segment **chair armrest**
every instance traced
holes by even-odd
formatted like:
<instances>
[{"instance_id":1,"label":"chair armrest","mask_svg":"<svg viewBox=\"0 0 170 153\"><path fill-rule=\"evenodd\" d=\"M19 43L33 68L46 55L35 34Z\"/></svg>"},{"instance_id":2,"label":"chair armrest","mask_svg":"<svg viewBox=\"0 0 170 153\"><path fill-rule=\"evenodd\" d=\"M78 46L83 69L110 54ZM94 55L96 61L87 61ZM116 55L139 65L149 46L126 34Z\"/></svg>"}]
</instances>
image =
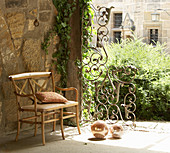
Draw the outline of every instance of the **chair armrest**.
<instances>
[{"instance_id":1,"label":"chair armrest","mask_svg":"<svg viewBox=\"0 0 170 153\"><path fill-rule=\"evenodd\" d=\"M78 92L77 88L73 87L66 88L62 88L55 86L56 89L62 91L75 91L76 95L76 97L75 101L78 101Z\"/></svg>"},{"instance_id":2,"label":"chair armrest","mask_svg":"<svg viewBox=\"0 0 170 153\"><path fill-rule=\"evenodd\" d=\"M36 95L32 94L24 94L26 95L22 94L19 94L15 92L14 92L17 96L24 97L32 97L30 96L34 97Z\"/></svg>"}]
</instances>

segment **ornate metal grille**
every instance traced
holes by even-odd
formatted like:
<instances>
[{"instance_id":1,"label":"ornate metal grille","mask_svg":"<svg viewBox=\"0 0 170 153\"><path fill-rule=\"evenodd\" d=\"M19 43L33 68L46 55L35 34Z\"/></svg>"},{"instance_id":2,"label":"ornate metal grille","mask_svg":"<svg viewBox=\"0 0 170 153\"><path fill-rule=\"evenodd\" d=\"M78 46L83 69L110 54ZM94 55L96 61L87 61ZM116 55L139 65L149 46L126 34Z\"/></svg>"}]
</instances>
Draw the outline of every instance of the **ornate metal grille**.
<instances>
[{"instance_id":1,"label":"ornate metal grille","mask_svg":"<svg viewBox=\"0 0 170 153\"><path fill-rule=\"evenodd\" d=\"M91 17L89 13L88 18L84 18L82 25L84 21L88 21L89 24L87 24L91 29L91 38L96 38L97 42L92 40L93 44L89 44L87 40L82 39L82 50L84 55L82 61L82 89L83 93L82 100L82 121L91 121L99 119L107 120L111 123L115 123L122 119L123 123L125 120L130 120L130 119L134 122L136 118L134 113L136 109L135 101L136 101L135 91L136 89L132 82L135 76L137 70L135 67L129 66L123 67L125 66L115 67L114 65L108 66L107 63L109 57L105 48L103 44L109 40L108 35L109 31L107 27L108 21L109 23L110 12L113 7L109 8L103 7L97 7L97 9L91 4L91 8L94 12L94 18L96 19L96 23L95 28L91 23ZM126 87L126 93L120 95L121 89ZM96 29L97 34L93 37L93 30L92 28ZM85 31L82 30L84 34Z\"/></svg>"}]
</instances>

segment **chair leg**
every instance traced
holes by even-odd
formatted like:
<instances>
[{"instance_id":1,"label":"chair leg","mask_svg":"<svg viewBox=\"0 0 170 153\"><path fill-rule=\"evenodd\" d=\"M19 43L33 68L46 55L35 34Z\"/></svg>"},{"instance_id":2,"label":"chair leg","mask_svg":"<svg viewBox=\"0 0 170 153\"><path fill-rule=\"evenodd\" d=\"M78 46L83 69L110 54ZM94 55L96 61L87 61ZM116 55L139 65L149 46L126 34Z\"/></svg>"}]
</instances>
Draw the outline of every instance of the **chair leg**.
<instances>
[{"instance_id":1,"label":"chair leg","mask_svg":"<svg viewBox=\"0 0 170 153\"><path fill-rule=\"evenodd\" d=\"M77 104L76 109L76 121L79 134L81 134L79 123L79 106Z\"/></svg>"},{"instance_id":2,"label":"chair leg","mask_svg":"<svg viewBox=\"0 0 170 153\"><path fill-rule=\"evenodd\" d=\"M43 111L41 114L41 123L42 137L42 141L44 146L45 144L45 135L44 132L45 134L44 127L45 126L44 119L44 115L45 115Z\"/></svg>"},{"instance_id":3,"label":"chair leg","mask_svg":"<svg viewBox=\"0 0 170 153\"><path fill-rule=\"evenodd\" d=\"M53 124L53 131L55 131L56 125L56 121L54 121ZM54 109L55 114L53 114L53 119L56 119L56 111Z\"/></svg>"},{"instance_id":4,"label":"chair leg","mask_svg":"<svg viewBox=\"0 0 170 153\"><path fill-rule=\"evenodd\" d=\"M20 132L20 123L21 125L20 121L18 121L18 125L16 138L15 140L18 141L18 137Z\"/></svg>"},{"instance_id":5,"label":"chair leg","mask_svg":"<svg viewBox=\"0 0 170 153\"><path fill-rule=\"evenodd\" d=\"M60 121L61 131L63 139L64 140L65 140L63 128L63 109L60 109Z\"/></svg>"},{"instance_id":6,"label":"chair leg","mask_svg":"<svg viewBox=\"0 0 170 153\"><path fill-rule=\"evenodd\" d=\"M35 127L34 136L36 136L37 132L37 117L35 120Z\"/></svg>"},{"instance_id":7,"label":"chair leg","mask_svg":"<svg viewBox=\"0 0 170 153\"><path fill-rule=\"evenodd\" d=\"M17 131L16 139L14 140L18 141L18 137L20 132L20 126L21 124L19 120L20 120L20 113L18 110L17 117L18 122L17 120L18 124Z\"/></svg>"}]
</instances>

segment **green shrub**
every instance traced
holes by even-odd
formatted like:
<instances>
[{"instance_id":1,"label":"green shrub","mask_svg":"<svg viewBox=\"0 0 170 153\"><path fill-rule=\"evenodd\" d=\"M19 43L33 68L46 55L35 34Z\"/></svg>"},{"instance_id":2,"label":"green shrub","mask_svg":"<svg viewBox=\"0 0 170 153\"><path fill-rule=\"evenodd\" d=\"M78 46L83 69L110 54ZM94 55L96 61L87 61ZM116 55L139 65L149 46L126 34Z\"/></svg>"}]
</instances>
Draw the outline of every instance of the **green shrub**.
<instances>
[{"instance_id":1,"label":"green shrub","mask_svg":"<svg viewBox=\"0 0 170 153\"><path fill-rule=\"evenodd\" d=\"M131 65L135 66L138 70L138 72L133 83L137 86L136 94L137 99L136 102L137 109L135 113L138 119L147 120L170 120L170 102L169 104L170 96L170 75L169 77L170 69L170 60L169 55L164 53L165 44L162 45L159 43L155 46L143 43L141 39L134 38L132 41L131 39L123 40L120 44L112 43L105 46L108 54L109 60L108 58L107 67L112 65L117 66L124 66Z\"/></svg>"}]
</instances>

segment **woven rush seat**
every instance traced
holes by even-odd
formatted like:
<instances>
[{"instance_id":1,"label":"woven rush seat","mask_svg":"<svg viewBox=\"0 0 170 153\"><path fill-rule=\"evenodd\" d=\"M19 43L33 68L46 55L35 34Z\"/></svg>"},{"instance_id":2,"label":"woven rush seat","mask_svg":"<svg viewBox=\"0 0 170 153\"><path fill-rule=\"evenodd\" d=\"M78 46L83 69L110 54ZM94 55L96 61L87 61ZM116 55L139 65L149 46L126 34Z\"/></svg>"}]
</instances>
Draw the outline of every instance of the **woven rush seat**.
<instances>
[{"instance_id":1,"label":"woven rush seat","mask_svg":"<svg viewBox=\"0 0 170 153\"><path fill-rule=\"evenodd\" d=\"M68 101L67 103L63 104L53 104L55 103L51 104L37 104L37 112L50 111L48 110L52 109L50 110L57 109L65 108L73 106L78 105L78 103L73 101ZM26 106L22 106L21 109L23 111L27 111L25 110L30 111L34 111L34 105L24 105Z\"/></svg>"}]
</instances>

